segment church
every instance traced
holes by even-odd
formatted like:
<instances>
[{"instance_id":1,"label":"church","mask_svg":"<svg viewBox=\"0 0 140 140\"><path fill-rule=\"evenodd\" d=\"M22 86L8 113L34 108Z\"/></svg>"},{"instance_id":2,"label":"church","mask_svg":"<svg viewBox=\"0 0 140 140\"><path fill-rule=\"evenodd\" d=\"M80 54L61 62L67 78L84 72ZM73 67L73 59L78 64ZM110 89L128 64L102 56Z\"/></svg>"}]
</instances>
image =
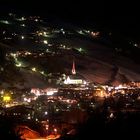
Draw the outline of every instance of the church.
<instances>
[{"instance_id":1,"label":"church","mask_svg":"<svg viewBox=\"0 0 140 140\"><path fill-rule=\"evenodd\" d=\"M75 64L74 60L73 62L72 67L72 74L67 76L67 77L64 82L64 84L74 84L72 85L81 84L85 84L86 82L82 76L76 73Z\"/></svg>"}]
</instances>

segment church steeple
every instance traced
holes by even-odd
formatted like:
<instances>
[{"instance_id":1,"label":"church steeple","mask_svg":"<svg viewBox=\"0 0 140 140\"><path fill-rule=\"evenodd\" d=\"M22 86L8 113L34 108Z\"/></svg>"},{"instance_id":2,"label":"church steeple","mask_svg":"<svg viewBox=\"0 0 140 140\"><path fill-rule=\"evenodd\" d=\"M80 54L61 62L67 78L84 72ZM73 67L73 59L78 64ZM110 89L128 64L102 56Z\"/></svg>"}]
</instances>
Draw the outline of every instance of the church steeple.
<instances>
[{"instance_id":1,"label":"church steeple","mask_svg":"<svg viewBox=\"0 0 140 140\"><path fill-rule=\"evenodd\" d=\"M75 66L75 62L73 60L72 69L72 74L75 75L76 73Z\"/></svg>"}]
</instances>

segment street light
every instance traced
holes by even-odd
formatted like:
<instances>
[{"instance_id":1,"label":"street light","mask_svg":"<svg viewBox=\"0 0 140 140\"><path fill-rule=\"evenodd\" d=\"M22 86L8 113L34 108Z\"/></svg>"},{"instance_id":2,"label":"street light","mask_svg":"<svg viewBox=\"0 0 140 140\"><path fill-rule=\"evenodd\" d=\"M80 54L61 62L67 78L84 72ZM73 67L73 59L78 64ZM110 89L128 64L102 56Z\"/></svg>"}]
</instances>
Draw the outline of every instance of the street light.
<instances>
[{"instance_id":1,"label":"street light","mask_svg":"<svg viewBox=\"0 0 140 140\"><path fill-rule=\"evenodd\" d=\"M23 36L21 36L22 41L24 39L26 38Z\"/></svg>"},{"instance_id":2,"label":"street light","mask_svg":"<svg viewBox=\"0 0 140 140\"><path fill-rule=\"evenodd\" d=\"M42 41L45 43L43 44L48 44L48 41L46 40Z\"/></svg>"},{"instance_id":3,"label":"street light","mask_svg":"<svg viewBox=\"0 0 140 140\"><path fill-rule=\"evenodd\" d=\"M34 67L33 66L32 71L36 72L36 68Z\"/></svg>"}]
</instances>

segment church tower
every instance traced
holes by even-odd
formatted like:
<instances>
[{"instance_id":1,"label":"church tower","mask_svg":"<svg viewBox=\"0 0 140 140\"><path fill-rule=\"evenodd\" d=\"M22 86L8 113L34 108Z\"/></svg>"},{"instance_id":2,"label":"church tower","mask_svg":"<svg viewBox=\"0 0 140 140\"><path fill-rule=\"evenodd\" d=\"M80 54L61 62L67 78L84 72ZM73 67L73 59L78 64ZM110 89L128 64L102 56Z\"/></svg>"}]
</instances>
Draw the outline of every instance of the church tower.
<instances>
[{"instance_id":1,"label":"church tower","mask_svg":"<svg viewBox=\"0 0 140 140\"><path fill-rule=\"evenodd\" d=\"M73 60L72 69L72 74L75 75L76 73L75 66L75 62Z\"/></svg>"}]
</instances>

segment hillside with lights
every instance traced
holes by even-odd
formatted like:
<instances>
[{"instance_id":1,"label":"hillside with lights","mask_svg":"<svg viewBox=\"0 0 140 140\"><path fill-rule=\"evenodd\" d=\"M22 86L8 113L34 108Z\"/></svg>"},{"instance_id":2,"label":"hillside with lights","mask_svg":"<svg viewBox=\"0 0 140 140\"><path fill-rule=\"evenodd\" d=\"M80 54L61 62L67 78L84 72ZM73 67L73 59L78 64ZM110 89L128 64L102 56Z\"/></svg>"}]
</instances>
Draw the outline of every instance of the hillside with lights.
<instances>
[{"instance_id":1,"label":"hillside with lights","mask_svg":"<svg viewBox=\"0 0 140 140\"><path fill-rule=\"evenodd\" d=\"M128 42L122 45L122 49L119 43L114 44L114 39L112 33L108 33L95 28L84 28L75 26L68 24L68 26L62 22L58 26L55 21L53 23L40 18L39 16L20 17L15 14L9 13L8 17L1 18L0 23L1 27L0 32L0 46L1 52L0 56L2 60L0 64L0 73L1 77L0 82L0 86L4 88L7 87L25 88L29 88L36 87L43 88L47 86L55 86L61 84L64 80L64 75L66 76L71 73L71 71L73 60L75 61L76 72L80 75L84 77L88 81L100 84L117 85L133 81L140 81L140 66L138 65L137 54L132 56L131 53L139 52L139 45L134 42ZM130 46L130 50L126 50L126 45Z\"/></svg>"}]
</instances>

